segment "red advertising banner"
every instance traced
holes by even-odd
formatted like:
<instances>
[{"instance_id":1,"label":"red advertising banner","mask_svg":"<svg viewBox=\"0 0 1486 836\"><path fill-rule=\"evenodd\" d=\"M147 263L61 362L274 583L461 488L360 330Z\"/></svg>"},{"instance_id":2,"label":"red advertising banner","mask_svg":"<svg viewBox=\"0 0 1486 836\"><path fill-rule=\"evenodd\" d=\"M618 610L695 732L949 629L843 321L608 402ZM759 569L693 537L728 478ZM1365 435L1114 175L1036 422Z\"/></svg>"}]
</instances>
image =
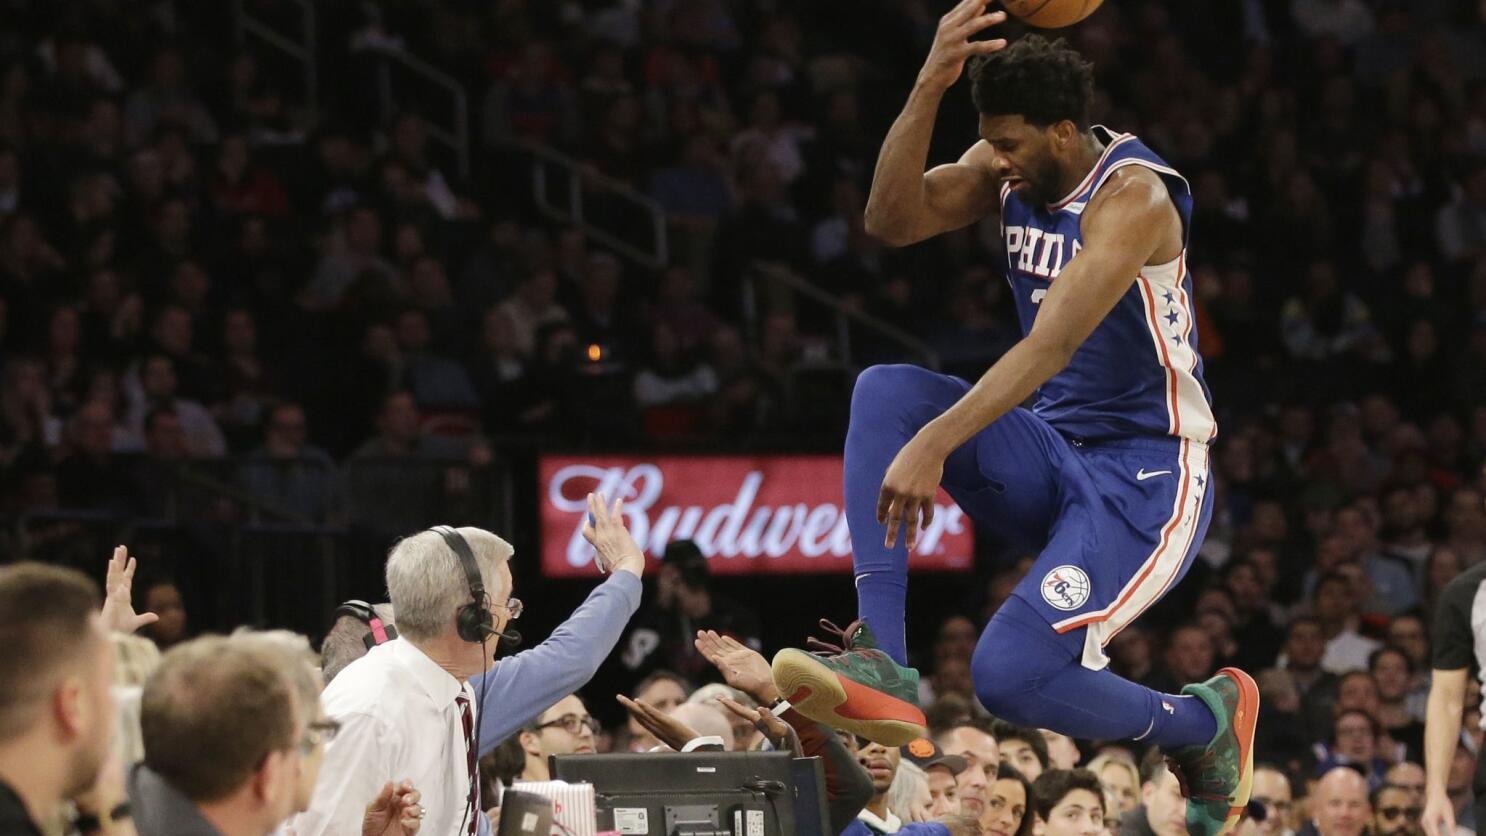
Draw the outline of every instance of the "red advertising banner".
<instances>
[{"instance_id":1,"label":"red advertising banner","mask_svg":"<svg viewBox=\"0 0 1486 836\"><path fill-rule=\"evenodd\" d=\"M771 455L767 456L543 456L540 461L543 574L549 577L593 576L594 552L582 536L587 493L598 491L610 500L622 495L627 527L649 556L659 558L670 541L689 538L698 544L716 575L851 572L851 543L842 501L842 459L838 456ZM973 526L941 489L932 523L923 531L909 564L913 570L966 571L973 567Z\"/></svg>"}]
</instances>

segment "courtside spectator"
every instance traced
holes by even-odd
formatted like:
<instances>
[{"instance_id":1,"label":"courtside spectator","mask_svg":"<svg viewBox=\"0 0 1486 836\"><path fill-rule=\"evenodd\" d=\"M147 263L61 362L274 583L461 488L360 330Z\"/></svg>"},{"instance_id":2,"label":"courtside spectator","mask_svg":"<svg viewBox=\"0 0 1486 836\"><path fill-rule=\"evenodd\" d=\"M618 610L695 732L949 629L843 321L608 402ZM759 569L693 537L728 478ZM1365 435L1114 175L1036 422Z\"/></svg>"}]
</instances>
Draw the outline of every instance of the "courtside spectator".
<instances>
[{"instance_id":1,"label":"courtside spectator","mask_svg":"<svg viewBox=\"0 0 1486 836\"><path fill-rule=\"evenodd\" d=\"M1171 772L1159 751L1153 749L1143 759L1140 766L1141 777L1139 805L1121 815L1120 836L1187 836L1186 802L1176 776Z\"/></svg>"},{"instance_id":2,"label":"courtside spectator","mask_svg":"<svg viewBox=\"0 0 1486 836\"><path fill-rule=\"evenodd\" d=\"M334 787L322 782L310 811L295 822L300 833L347 833L357 799L368 794L376 775L387 774L383 781L410 778L427 799L441 798L443 825L452 830L479 829L477 758L536 717L557 698L582 686L617 641L625 621L636 609L644 557L637 544L598 496L589 498L593 521L583 533L599 554L603 568L613 573L563 627L539 647L503 660L494 659L510 621L521 614L523 604L511 596L510 546L498 536L478 528L423 532L401 540L388 557L386 579L400 637L376 648L344 669L325 693L326 711L344 722L343 732L327 750L328 774L338 778ZM394 764L382 742L390 736L427 749L421 774L393 777ZM477 567L485 596L476 603L462 558L453 550L461 537ZM468 622L483 611L490 614L477 642L460 624L461 611ZM465 809L463 818L448 811Z\"/></svg>"},{"instance_id":3,"label":"courtside spectator","mask_svg":"<svg viewBox=\"0 0 1486 836\"><path fill-rule=\"evenodd\" d=\"M267 834L308 805L321 770L325 742L333 737L339 725L320 709L320 681L315 657L306 640L293 634L240 632L230 637L210 636L188 642L168 652L144 689L141 718L145 755L129 776L129 791L140 836L170 836L188 833ZM416 829L423 812L417 792L408 783L387 784L367 803L357 830L365 836L394 836Z\"/></svg>"},{"instance_id":4,"label":"courtside spectator","mask_svg":"<svg viewBox=\"0 0 1486 836\"><path fill-rule=\"evenodd\" d=\"M1310 819L1300 831L1301 836L1358 836L1365 832L1371 820L1371 813L1367 783L1361 774L1349 767L1342 766L1331 769L1323 775L1311 793L1309 807Z\"/></svg>"},{"instance_id":5,"label":"courtside spectator","mask_svg":"<svg viewBox=\"0 0 1486 836\"><path fill-rule=\"evenodd\" d=\"M998 742L1002 762L1012 765L1033 783L1049 766L1049 755L1046 741L1038 730L1017 726L1003 720L998 720L992 725L991 732Z\"/></svg>"},{"instance_id":6,"label":"courtside spectator","mask_svg":"<svg viewBox=\"0 0 1486 836\"><path fill-rule=\"evenodd\" d=\"M335 621L321 643L321 671L327 685L352 662L362 657L373 647L397 637L393 606L385 603L370 605L360 601L349 601L337 610ZM367 617L368 607L372 618Z\"/></svg>"},{"instance_id":7,"label":"courtside spectator","mask_svg":"<svg viewBox=\"0 0 1486 836\"><path fill-rule=\"evenodd\" d=\"M6 651L0 655L0 833L38 836L55 828L64 802L90 789L110 752L115 715L109 691L113 676L113 663L96 585L75 571L27 562L0 568L0 631L6 638Z\"/></svg>"},{"instance_id":8,"label":"courtside spectator","mask_svg":"<svg viewBox=\"0 0 1486 836\"><path fill-rule=\"evenodd\" d=\"M525 757L524 766L518 778L525 781L545 781L550 779L549 758L554 755L587 754L595 752L595 736L601 727L589 713L582 699L575 695L569 695L541 713L520 732L518 738Z\"/></svg>"},{"instance_id":9,"label":"courtside spectator","mask_svg":"<svg viewBox=\"0 0 1486 836\"><path fill-rule=\"evenodd\" d=\"M1086 769L1062 770L1054 769L1042 773L1032 785L1036 811L1042 822L1044 836L1097 836L1105 831L1102 788L1097 777Z\"/></svg>"},{"instance_id":10,"label":"courtside spectator","mask_svg":"<svg viewBox=\"0 0 1486 836\"><path fill-rule=\"evenodd\" d=\"M1272 766L1260 764L1255 767L1251 802L1261 805L1265 811L1265 818L1258 823L1258 832L1264 836L1291 836L1290 822L1293 805L1293 797L1290 781L1284 772Z\"/></svg>"}]
</instances>

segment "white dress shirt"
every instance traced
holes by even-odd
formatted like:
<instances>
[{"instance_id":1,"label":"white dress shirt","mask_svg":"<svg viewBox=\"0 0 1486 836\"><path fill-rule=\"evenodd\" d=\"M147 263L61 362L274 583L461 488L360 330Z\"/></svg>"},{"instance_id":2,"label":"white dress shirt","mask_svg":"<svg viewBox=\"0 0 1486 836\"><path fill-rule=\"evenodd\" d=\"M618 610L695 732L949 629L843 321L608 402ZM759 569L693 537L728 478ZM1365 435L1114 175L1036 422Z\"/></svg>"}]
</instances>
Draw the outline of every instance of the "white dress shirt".
<instances>
[{"instance_id":1,"label":"white dress shirt","mask_svg":"<svg viewBox=\"0 0 1486 836\"><path fill-rule=\"evenodd\" d=\"M309 809L292 820L287 831L298 836L360 836L365 809L388 781L410 780L421 795L424 817L420 831L421 836L457 836L465 818L469 786L466 741L457 698L463 692L475 711L476 701L472 688L454 678L413 645L400 638L378 646L343 670L324 691L321 702L326 716L341 723L341 729L327 747Z\"/></svg>"}]
</instances>

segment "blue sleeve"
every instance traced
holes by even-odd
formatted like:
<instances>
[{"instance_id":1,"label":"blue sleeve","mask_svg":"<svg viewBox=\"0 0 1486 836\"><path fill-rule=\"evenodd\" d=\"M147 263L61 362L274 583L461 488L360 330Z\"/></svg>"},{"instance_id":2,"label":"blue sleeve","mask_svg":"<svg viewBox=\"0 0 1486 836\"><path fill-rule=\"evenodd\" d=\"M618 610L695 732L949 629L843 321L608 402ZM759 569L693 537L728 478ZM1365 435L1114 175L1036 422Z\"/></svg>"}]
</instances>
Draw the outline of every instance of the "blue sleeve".
<instances>
[{"instance_id":1,"label":"blue sleeve","mask_svg":"<svg viewBox=\"0 0 1486 836\"><path fill-rule=\"evenodd\" d=\"M617 572L596 588L579 608L540 645L497 661L489 672L470 681L480 700L479 724L479 752L483 756L549 707L588 682L619 641L625 626L640 606L642 581L630 572Z\"/></svg>"},{"instance_id":2,"label":"blue sleeve","mask_svg":"<svg viewBox=\"0 0 1486 836\"><path fill-rule=\"evenodd\" d=\"M912 823L903 825L896 833L901 834L924 836L950 836L950 831L946 825L930 822L928 823Z\"/></svg>"}]
</instances>

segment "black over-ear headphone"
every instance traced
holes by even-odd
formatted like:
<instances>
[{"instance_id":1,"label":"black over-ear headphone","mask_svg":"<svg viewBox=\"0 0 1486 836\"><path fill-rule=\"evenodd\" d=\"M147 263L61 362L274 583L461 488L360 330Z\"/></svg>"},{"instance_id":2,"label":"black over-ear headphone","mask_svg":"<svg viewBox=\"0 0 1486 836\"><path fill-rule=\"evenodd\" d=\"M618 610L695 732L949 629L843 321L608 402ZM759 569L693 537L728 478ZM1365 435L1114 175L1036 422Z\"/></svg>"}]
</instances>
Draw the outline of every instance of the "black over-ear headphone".
<instances>
[{"instance_id":1,"label":"black over-ear headphone","mask_svg":"<svg viewBox=\"0 0 1486 836\"><path fill-rule=\"evenodd\" d=\"M399 637L395 626L382 620L375 610L373 606L362 600L353 599L340 604L333 615L336 620L343 616L353 617L364 623L370 628L370 632L362 638L368 651L376 646Z\"/></svg>"},{"instance_id":2,"label":"black over-ear headphone","mask_svg":"<svg viewBox=\"0 0 1486 836\"><path fill-rule=\"evenodd\" d=\"M472 600L458 610L456 619L459 638L472 643L482 643L493 635L498 635L493 626L488 597L484 587L476 560L468 543L458 531L448 526L440 525L429 530L439 534L457 557L464 571Z\"/></svg>"}]
</instances>

